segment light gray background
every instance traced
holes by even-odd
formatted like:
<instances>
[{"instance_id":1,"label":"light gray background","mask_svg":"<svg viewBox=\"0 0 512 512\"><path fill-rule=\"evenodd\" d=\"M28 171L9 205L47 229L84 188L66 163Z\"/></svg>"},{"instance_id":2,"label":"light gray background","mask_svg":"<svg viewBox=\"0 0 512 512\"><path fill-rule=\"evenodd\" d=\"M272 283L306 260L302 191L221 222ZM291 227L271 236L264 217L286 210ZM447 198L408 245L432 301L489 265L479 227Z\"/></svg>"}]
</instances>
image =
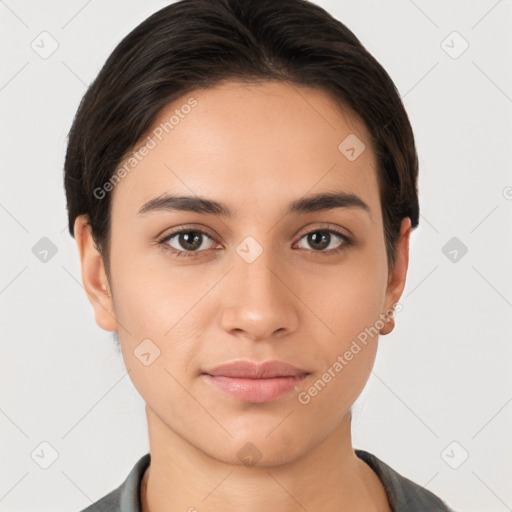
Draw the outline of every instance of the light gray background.
<instances>
[{"instance_id":1,"label":"light gray background","mask_svg":"<svg viewBox=\"0 0 512 512\"><path fill-rule=\"evenodd\" d=\"M355 407L354 446L374 453L398 471L442 497L460 511L512 511L512 389L510 385L512 284L510 267L512 214L511 137L512 86L511 67L511 0L453 1L323 1L316 2L347 25L390 73L403 98L415 132L420 161L420 226L412 235L410 269L395 332L382 338L373 375ZM131 383L110 335L98 328L81 284L77 245L68 233L62 177L67 133L81 97L116 44L140 22L169 1L34 1L0 0L0 46L2 54L0 82L2 186L0 196L1 249L0 306L2 353L0 364L0 410L1 448L0 511L78 511L119 485L140 456L148 451L144 404ZM453 236L468 247L468 253L453 263L441 250ZM44 263L31 250L42 237L49 237L58 251ZM31 48L32 41L49 50L51 42L42 32L47 31L60 47L45 60ZM51 449L40 443L48 442L59 456L47 470L38 464L51 462ZM470 46L455 59L465 43L451 32L457 31Z\"/></svg>"}]
</instances>

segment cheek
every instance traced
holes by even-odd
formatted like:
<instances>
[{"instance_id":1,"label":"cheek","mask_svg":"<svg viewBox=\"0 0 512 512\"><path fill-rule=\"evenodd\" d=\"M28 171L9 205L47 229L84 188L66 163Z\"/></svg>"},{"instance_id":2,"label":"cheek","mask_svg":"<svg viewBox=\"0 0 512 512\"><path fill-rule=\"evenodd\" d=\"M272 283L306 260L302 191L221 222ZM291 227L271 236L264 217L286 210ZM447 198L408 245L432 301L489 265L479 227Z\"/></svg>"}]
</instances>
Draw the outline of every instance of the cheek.
<instances>
[{"instance_id":1,"label":"cheek","mask_svg":"<svg viewBox=\"0 0 512 512\"><path fill-rule=\"evenodd\" d=\"M380 317L384 306L387 277L387 267L381 263L385 253L373 248L373 250L358 253L356 257L345 265L340 265L330 279L324 279L321 287L316 288L314 304L315 311L322 322L318 322L319 328L324 333L316 337L317 351L322 362L318 384L310 392L324 395L318 402L333 400L341 406L340 400L348 407L353 403L362 390L371 372L377 351L379 331L382 327ZM321 405L317 412L321 413Z\"/></svg>"},{"instance_id":2,"label":"cheek","mask_svg":"<svg viewBox=\"0 0 512 512\"><path fill-rule=\"evenodd\" d=\"M361 393L371 373L378 347L379 321L385 294L385 276L377 266L373 267L362 264L361 266L350 266L350 272L340 272L336 279L326 281L322 293L317 293L316 310L322 322L317 322L319 331L324 332L315 336L316 356L319 360L318 371L314 379L298 398L309 414L334 427Z\"/></svg>"},{"instance_id":3,"label":"cheek","mask_svg":"<svg viewBox=\"0 0 512 512\"><path fill-rule=\"evenodd\" d=\"M165 260L162 256L149 258L142 253L132 252L127 256L118 251L112 253L112 276L115 312L116 318L133 337L148 336L155 336L162 339L165 335L186 311L188 305L198 293L196 285L191 282L187 283L177 268L175 272L169 273L169 267L164 266ZM157 253L156 247L152 252Z\"/></svg>"},{"instance_id":4,"label":"cheek","mask_svg":"<svg viewBox=\"0 0 512 512\"><path fill-rule=\"evenodd\" d=\"M123 356L127 370L134 370L129 375L143 396L145 387L161 388L162 383L169 387L170 376L167 370L181 380L180 374L185 367L196 367L195 361L201 339L201 333L205 333L208 317L203 314L208 300L202 300L215 283L214 275L212 279L199 272L193 272L191 267L184 269L175 268L171 272L165 262L165 258L155 261L140 260L134 255L125 259L113 254L112 277L115 315L118 322ZM149 364L144 363L155 360Z\"/></svg>"},{"instance_id":5,"label":"cheek","mask_svg":"<svg viewBox=\"0 0 512 512\"><path fill-rule=\"evenodd\" d=\"M351 339L356 337L361 331L374 325L383 311L385 300L387 277L387 269L380 258L370 254L358 253L353 262L341 265L327 279L323 279L322 286L317 286L313 303L318 316L326 323L325 336L338 340L338 348ZM316 289L312 285L310 289Z\"/></svg>"}]
</instances>

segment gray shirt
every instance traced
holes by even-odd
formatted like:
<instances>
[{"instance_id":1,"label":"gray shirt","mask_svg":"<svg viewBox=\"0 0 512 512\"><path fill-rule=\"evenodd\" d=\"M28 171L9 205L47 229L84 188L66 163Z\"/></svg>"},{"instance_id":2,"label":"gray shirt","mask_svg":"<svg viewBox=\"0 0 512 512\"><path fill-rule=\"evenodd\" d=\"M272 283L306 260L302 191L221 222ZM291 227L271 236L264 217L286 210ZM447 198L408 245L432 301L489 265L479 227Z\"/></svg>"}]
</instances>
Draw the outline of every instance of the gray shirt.
<instances>
[{"instance_id":1,"label":"gray shirt","mask_svg":"<svg viewBox=\"0 0 512 512\"><path fill-rule=\"evenodd\" d=\"M401 475L371 453L356 449L355 454L370 466L377 475L384 487L393 512L455 512L448 505L431 492ZM147 453L138 460L123 483L98 501L80 512L141 512L140 493L140 487L143 475L150 462L150 453Z\"/></svg>"}]
</instances>

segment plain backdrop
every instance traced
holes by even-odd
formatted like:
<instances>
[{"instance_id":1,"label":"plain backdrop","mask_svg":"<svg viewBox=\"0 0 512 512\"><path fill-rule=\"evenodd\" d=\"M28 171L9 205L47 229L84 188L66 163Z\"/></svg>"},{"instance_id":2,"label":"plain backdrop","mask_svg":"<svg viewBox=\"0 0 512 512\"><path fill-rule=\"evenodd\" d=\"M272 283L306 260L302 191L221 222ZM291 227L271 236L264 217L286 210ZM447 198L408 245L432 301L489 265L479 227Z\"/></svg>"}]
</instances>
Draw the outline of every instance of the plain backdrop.
<instances>
[{"instance_id":1,"label":"plain backdrop","mask_svg":"<svg viewBox=\"0 0 512 512\"><path fill-rule=\"evenodd\" d=\"M409 274L395 331L382 338L374 371L354 410L353 432L354 446L374 453L394 469L442 497L458 511L512 511L512 425L511 346L512 278L510 269L512 214L511 136L512 88L511 65L511 0L452 1L400 0L321 1L316 2L346 24L387 70L399 89L415 132L420 162L420 225L412 234ZM82 286L76 244L68 233L63 178L66 138L81 97L114 47L130 30L169 1L57 0L38 1L0 0L1 232L0 320L2 349L0 361L0 511L79 511L121 484L138 458L148 451L144 404L129 379L110 335L95 324L91 307ZM49 251L45 261L41 261L40 247Z\"/></svg>"}]
</instances>

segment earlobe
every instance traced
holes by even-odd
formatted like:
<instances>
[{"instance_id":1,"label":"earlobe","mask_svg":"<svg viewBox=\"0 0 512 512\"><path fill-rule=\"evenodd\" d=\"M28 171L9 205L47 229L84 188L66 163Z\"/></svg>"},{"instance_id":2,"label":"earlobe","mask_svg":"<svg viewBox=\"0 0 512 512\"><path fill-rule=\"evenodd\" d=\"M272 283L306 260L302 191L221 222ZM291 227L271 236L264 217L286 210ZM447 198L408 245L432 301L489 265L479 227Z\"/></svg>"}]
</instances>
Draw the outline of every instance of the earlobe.
<instances>
[{"instance_id":1,"label":"earlobe","mask_svg":"<svg viewBox=\"0 0 512 512\"><path fill-rule=\"evenodd\" d=\"M117 331L117 323L114 312L110 286L107 277L102 256L98 251L94 243L90 226L87 215L80 215L75 219L74 228L74 235L78 248L81 265L82 281L90 302L94 309L95 319L98 326L105 330L110 332Z\"/></svg>"},{"instance_id":2,"label":"earlobe","mask_svg":"<svg viewBox=\"0 0 512 512\"><path fill-rule=\"evenodd\" d=\"M383 314L389 317L389 321L385 323L385 326L379 332L383 335L388 334L395 328L394 312L392 316L389 313L394 309L393 305L399 301L405 287L409 258L409 244L411 229L411 219L407 217L402 220L400 232L396 247L396 256L393 268L389 274L385 304L386 310Z\"/></svg>"}]
</instances>

